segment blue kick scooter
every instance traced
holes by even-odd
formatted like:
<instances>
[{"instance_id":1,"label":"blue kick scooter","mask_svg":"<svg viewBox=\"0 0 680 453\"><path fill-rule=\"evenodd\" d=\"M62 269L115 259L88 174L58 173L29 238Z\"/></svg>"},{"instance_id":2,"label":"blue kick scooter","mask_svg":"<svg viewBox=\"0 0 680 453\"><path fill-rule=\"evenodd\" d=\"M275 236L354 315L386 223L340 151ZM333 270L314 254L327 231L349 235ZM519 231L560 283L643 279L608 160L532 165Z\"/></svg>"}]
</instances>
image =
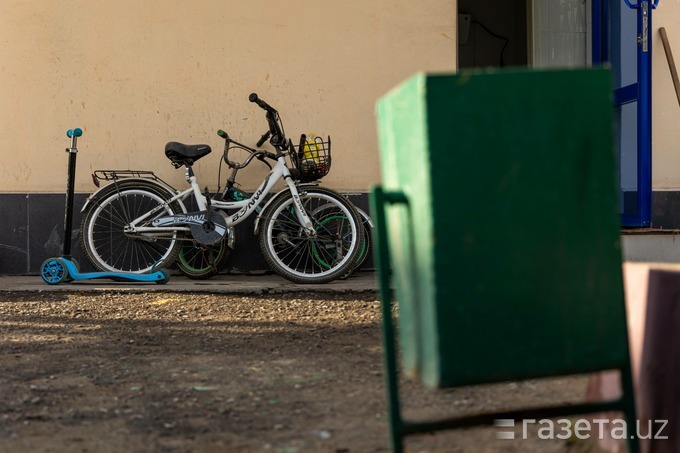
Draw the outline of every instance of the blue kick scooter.
<instances>
[{"instance_id":1,"label":"blue kick scooter","mask_svg":"<svg viewBox=\"0 0 680 453\"><path fill-rule=\"evenodd\" d=\"M104 272L80 273L77 262L71 257L71 235L73 211L74 187L76 166L77 140L82 134L81 128L75 128L67 131L67 137L71 139L71 146L65 150L69 153L68 166L68 175L66 201L65 208L63 256L56 258L48 258L41 266L41 277L48 284L54 285L64 282L97 279L110 279L125 282L153 282L159 284L166 284L170 277L169 273L163 269L144 274L139 274L128 272Z\"/></svg>"}]
</instances>

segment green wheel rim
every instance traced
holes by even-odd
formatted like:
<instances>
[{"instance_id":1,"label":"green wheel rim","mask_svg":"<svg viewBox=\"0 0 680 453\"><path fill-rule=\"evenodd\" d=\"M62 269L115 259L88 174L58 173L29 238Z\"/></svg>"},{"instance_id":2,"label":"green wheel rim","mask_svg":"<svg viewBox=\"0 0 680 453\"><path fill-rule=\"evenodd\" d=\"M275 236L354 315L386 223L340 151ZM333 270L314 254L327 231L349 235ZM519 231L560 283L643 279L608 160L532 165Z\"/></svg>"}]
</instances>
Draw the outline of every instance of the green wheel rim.
<instances>
[{"instance_id":1,"label":"green wheel rim","mask_svg":"<svg viewBox=\"0 0 680 453\"><path fill-rule=\"evenodd\" d=\"M189 246L186 245L181 248L178 256L178 260L185 269L198 273L213 268L216 264L216 262L210 263L208 256L212 251L209 247L201 251L199 247ZM227 245L222 241L218 243L219 248L215 248L213 255L218 256L220 255L221 247L225 247ZM192 249L196 250L196 252L192 258L187 256L187 250ZM197 264L200 265L203 263L202 267L197 267Z\"/></svg>"},{"instance_id":2,"label":"green wheel rim","mask_svg":"<svg viewBox=\"0 0 680 453\"><path fill-rule=\"evenodd\" d=\"M318 251L316 242L313 242L311 246L312 253L316 261L322 266L327 269L331 269L332 265L326 262L321 256ZM317 231L326 223L333 220L337 220L347 218L343 215L333 215L327 217L320 221L316 229ZM361 259L366 251L367 241L363 240L359 252L356 259L357 263Z\"/></svg>"}]
</instances>

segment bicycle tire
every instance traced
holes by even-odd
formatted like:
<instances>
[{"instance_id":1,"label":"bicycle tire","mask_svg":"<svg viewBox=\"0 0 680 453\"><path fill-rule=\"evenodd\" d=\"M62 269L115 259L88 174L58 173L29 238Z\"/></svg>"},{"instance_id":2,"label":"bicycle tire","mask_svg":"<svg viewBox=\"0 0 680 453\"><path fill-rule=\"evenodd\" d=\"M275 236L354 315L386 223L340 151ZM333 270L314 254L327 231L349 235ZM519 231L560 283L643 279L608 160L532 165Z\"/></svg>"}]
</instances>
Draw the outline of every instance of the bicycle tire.
<instances>
[{"instance_id":1,"label":"bicycle tire","mask_svg":"<svg viewBox=\"0 0 680 453\"><path fill-rule=\"evenodd\" d=\"M83 216L81 224L81 244L85 257L94 268L102 271L144 273L151 271L154 267L158 269L170 266L176 259L180 246L181 233L176 231L165 234L144 235L144 234L133 235L125 233L123 228L133 219L169 200L171 195L164 189L152 183L144 181L121 181L107 186L97 193ZM169 204L156 215L145 223L149 224L153 219L160 216L178 214L183 212L179 203L175 202Z\"/></svg>"},{"instance_id":2,"label":"bicycle tire","mask_svg":"<svg viewBox=\"0 0 680 453\"><path fill-rule=\"evenodd\" d=\"M340 279L346 279L352 275L356 271L360 269L365 263L372 249L371 226L370 218L369 216L354 206L361 220L363 234L356 260L353 266L349 267L346 273L341 276ZM337 215L341 215L343 214L339 211L335 213L331 212L323 219L328 219L328 216ZM345 196L340 193L333 191L339 196ZM325 189L329 191L333 189Z\"/></svg>"},{"instance_id":3,"label":"bicycle tire","mask_svg":"<svg viewBox=\"0 0 680 453\"><path fill-rule=\"evenodd\" d=\"M371 226L368 219L361 216L362 220L363 233L363 237L364 241L357 258L356 263L355 261L353 272L360 269L365 265L366 261L372 250L372 235Z\"/></svg>"},{"instance_id":4,"label":"bicycle tire","mask_svg":"<svg viewBox=\"0 0 680 453\"><path fill-rule=\"evenodd\" d=\"M231 249L228 245L228 238L226 235L223 240L213 245L203 245L199 244L194 241L188 241L180 247L179 253L176 261L176 265L180 272L191 279L202 280L208 279L220 273L226 266L229 257L231 253Z\"/></svg>"},{"instance_id":5,"label":"bicycle tire","mask_svg":"<svg viewBox=\"0 0 680 453\"><path fill-rule=\"evenodd\" d=\"M273 271L294 283L309 284L327 283L348 274L355 262L363 239L363 230L359 214L349 200L333 190L318 186L300 191L300 200L311 219L317 232L316 237L308 237L295 214L295 205L291 194L284 195L269 206L263 214L263 225L260 231L260 246L266 261Z\"/></svg>"}]
</instances>

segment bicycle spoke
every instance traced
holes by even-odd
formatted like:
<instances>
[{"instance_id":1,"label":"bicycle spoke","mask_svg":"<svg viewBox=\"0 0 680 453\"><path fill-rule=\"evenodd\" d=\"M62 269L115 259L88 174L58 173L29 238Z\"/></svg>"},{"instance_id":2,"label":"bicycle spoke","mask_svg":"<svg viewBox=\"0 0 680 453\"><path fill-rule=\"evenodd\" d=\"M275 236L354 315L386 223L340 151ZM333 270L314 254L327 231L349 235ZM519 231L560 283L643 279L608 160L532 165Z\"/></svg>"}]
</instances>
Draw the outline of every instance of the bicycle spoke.
<instances>
[{"instance_id":1,"label":"bicycle spoke","mask_svg":"<svg viewBox=\"0 0 680 453\"><path fill-rule=\"evenodd\" d=\"M345 274L343 269L348 269L358 252L358 246L361 232L358 216L349 203L336 193L324 188L313 188L301 195L301 201L305 211L312 222L315 234L311 235L301 225L296 215L296 210L291 197L273 208L266 221L267 227L261 239L262 248L272 267L285 277L295 281L326 282Z\"/></svg>"},{"instance_id":2,"label":"bicycle spoke","mask_svg":"<svg viewBox=\"0 0 680 453\"><path fill-rule=\"evenodd\" d=\"M157 188L153 187L147 183L136 182L127 184L120 183L121 188L117 187L92 206L83 221L83 244L88 257L95 266L106 270L140 272L150 270L156 263L167 258L173 259L177 252L178 246L176 233L169 233L170 237L152 238L143 234L124 232L130 221L152 211L160 206L164 206L163 210L152 217L175 213L164 201Z\"/></svg>"}]
</instances>

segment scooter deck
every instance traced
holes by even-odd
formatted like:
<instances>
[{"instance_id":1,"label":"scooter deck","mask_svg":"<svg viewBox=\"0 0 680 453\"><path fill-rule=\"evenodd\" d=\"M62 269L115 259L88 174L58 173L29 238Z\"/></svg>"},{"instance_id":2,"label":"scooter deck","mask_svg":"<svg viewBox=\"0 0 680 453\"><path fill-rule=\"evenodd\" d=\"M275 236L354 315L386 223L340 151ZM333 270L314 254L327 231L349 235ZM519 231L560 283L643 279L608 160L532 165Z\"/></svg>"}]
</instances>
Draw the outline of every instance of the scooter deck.
<instances>
[{"instance_id":1,"label":"scooter deck","mask_svg":"<svg viewBox=\"0 0 680 453\"><path fill-rule=\"evenodd\" d=\"M44 281L49 284L58 284L63 282L80 281L98 279L108 279L121 282L140 282L162 284L166 284L170 277L169 273L165 270L160 270L148 273L142 274L127 272L99 272L81 273L76 264L71 259L61 257L59 258L51 258L45 261L41 267L41 275Z\"/></svg>"}]
</instances>

